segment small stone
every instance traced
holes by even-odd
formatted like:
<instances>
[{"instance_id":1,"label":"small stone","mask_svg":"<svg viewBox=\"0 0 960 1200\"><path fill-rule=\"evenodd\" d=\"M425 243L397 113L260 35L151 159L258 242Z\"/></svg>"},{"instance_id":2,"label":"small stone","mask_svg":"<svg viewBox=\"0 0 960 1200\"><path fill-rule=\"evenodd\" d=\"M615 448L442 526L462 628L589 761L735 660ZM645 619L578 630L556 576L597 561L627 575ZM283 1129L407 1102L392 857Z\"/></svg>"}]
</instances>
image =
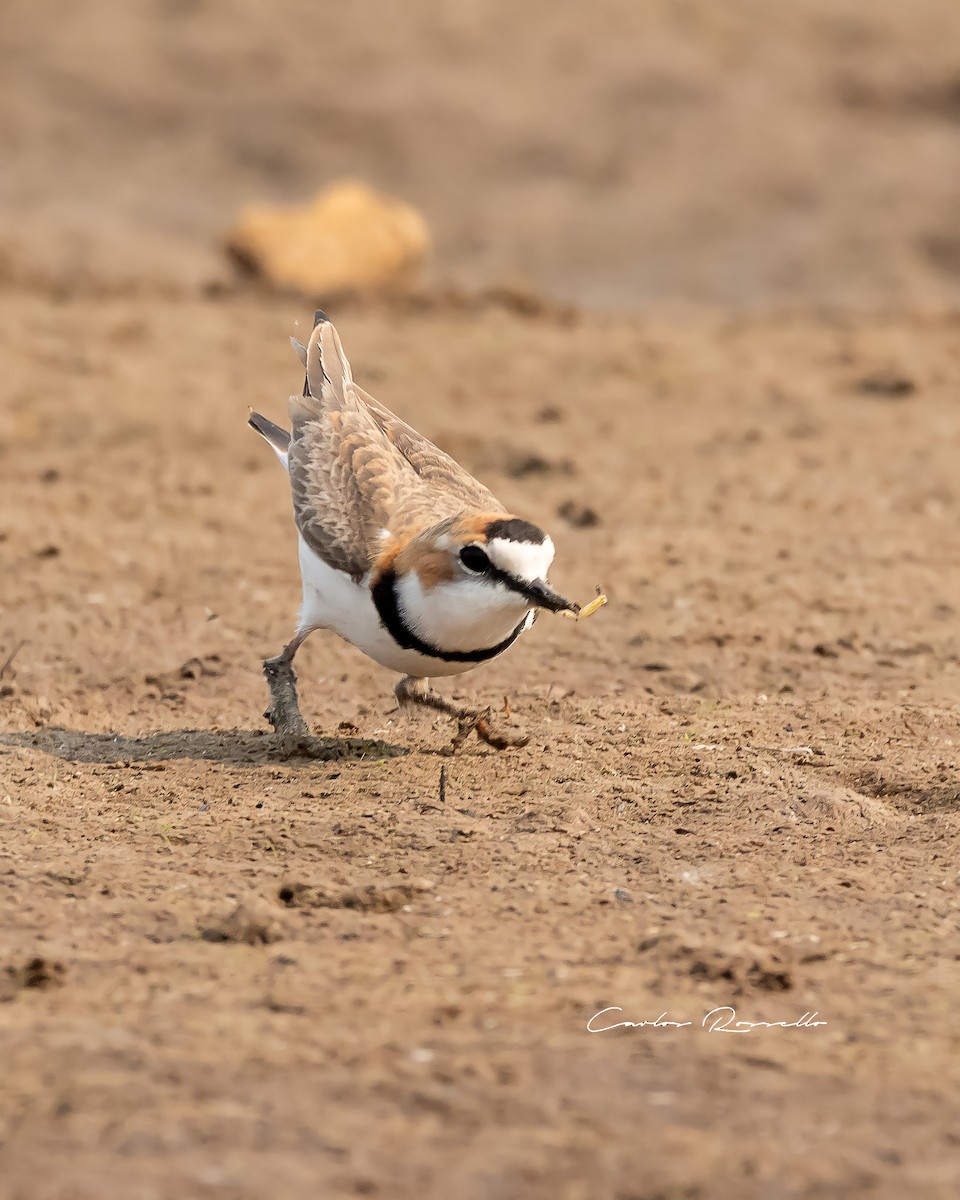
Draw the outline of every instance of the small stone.
<instances>
[{"instance_id":1,"label":"small stone","mask_svg":"<svg viewBox=\"0 0 960 1200\"><path fill-rule=\"evenodd\" d=\"M21 965L7 967L1 982L11 990L26 989L46 990L63 986L66 970L62 963L38 957L34 957ZM6 997L0 995L0 999L9 997L9 991Z\"/></svg>"},{"instance_id":2,"label":"small stone","mask_svg":"<svg viewBox=\"0 0 960 1200\"><path fill-rule=\"evenodd\" d=\"M600 518L595 510L574 500L567 500L558 508L558 515L570 525L575 528L593 528L600 524Z\"/></svg>"},{"instance_id":3,"label":"small stone","mask_svg":"<svg viewBox=\"0 0 960 1200\"><path fill-rule=\"evenodd\" d=\"M285 207L263 205L246 208L226 236L226 249L241 268L280 288L290 289L314 297L339 293L405 290L415 285L429 246L429 234L425 220L417 210L358 181L340 181L321 191L305 205Z\"/></svg>"},{"instance_id":4,"label":"small stone","mask_svg":"<svg viewBox=\"0 0 960 1200\"><path fill-rule=\"evenodd\" d=\"M916 389L915 382L900 372L890 369L879 369L864 376L856 384L857 390L864 394L890 399L902 399L914 393Z\"/></svg>"},{"instance_id":5,"label":"small stone","mask_svg":"<svg viewBox=\"0 0 960 1200\"><path fill-rule=\"evenodd\" d=\"M259 898L251 896L241 902L224 918L202 929L201 936L204 941L218 943L229 942L250 945L263 945L272 943L284 937L286 931L278 911Z\"/></svg>"}]
</instances>

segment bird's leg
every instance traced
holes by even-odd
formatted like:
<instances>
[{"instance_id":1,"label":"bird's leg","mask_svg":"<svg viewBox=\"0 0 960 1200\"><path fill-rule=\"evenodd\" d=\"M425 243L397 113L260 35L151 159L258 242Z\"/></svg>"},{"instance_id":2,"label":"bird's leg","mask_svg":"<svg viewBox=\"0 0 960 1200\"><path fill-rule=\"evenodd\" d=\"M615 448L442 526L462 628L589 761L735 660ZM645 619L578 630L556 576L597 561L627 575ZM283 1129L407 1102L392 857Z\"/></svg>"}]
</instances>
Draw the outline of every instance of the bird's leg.
<instances>
[{"instance_id":1,"label":"bird's leg","mask_svg":"<svg viewBox=\"0 0 960 1200\"><path fill-rule=\"evenodd\" d=\"M308 749L312 741L312 735L300 711L296 687L296 676L292 666L293 658L306 636L312 630L308 629L298 633L277 656L264 660L263 669L271 694L270 706L263 715L272 724L277 735L280 750L285 755L291 755Z\"/></svg>"},{"instance_id":2,"label":"bird's leg","mask_svg":"<svg viewBox=\"0 0 960 1200\"><path fill-rule=\"evenodd\" d=\"M529 737L525 735L507 735L495 733L489 726L490 708L479 710L458 706L430 688L428 680L406 676L396 685L395 692L398 702L402 705L415 704L424 706L452 717L457 721L458 727L449 749L450 754L456 753L468 738L471 732L475 732L480 740L497 749L520 748L528 743Z\"/></svg>"}]
</instances>

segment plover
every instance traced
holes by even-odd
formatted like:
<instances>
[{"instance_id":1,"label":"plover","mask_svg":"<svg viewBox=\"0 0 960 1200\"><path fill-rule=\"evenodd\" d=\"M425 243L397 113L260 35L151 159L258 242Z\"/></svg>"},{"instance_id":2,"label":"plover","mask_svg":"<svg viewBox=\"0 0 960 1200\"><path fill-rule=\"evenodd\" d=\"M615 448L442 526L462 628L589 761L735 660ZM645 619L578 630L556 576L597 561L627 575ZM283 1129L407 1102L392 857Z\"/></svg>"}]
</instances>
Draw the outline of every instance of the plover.
<instances>
[{"instance_id":1,"label":"plover","mask_svg":"<svg viewBox=\"0 0 960 1200\"><path fill-rule=\"evenodd\" d=\"M559 595L546 580L555 552L551 538L537 526L507 511L493 495L450 457L357 386L334 325L319 311L307 347L291 338L307 374L302 394L289 399L290 433L254 412L248 422L269 444L289 475L298 539L303 601L294 637L278 655L263 662L272 702L266 713L286 754L308 749L312 737L298 707L293 658L306 637L317 629L332 630L380 664L403 675L395 690L400 705L417 704L448 714L459 722L452 749L459 747L472 731L497 749L525 744L526 738L494 734L489 725L489 711L458 707L429 687L431 678L461 674L504 653L533 623L539 609L577 615L579 606Z\"/></svg>"}]
</instances>

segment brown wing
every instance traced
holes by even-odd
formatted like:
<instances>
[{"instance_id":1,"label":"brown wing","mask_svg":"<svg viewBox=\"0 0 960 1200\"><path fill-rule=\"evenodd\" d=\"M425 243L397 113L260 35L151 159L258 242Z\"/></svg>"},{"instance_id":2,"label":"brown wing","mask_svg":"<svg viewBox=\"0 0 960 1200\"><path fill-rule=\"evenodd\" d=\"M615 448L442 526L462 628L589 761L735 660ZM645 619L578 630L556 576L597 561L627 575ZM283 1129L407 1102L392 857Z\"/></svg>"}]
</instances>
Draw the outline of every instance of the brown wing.
<instances>
[{"instance_id":1,"label":"brown wing","mask_svg":"<svg viewBox=\"0 0 960 1200\"><path fill-rule=\"evenodd\" d=\"M489 513L499 513L507 511L488 489L473 477L452 458L373 398L354 385L355 390L386 439L401 455L413 472L404 471L397 500L396 519L407 528L410 523L410 515L427 503L434 509L439 504L444 510L436 519L466 510Z\"/></svg>"},{"instance_id":2,"label":"brown wing","mask_svg":"<svg viewBox=\"0 0 960 1200\"><path fill-rule=\"evenodd\" d=\"M330 565L359 579L369 570L381 550L383 530L397 536L469 510L504 512L492 495L449 457L353 384L350 367L333 324L323 320L315 327L306 352L307 381L304 396L291 398L290 407L293 429L288 462L297 524L307 544Z\"/></svg>"}]
</instances>

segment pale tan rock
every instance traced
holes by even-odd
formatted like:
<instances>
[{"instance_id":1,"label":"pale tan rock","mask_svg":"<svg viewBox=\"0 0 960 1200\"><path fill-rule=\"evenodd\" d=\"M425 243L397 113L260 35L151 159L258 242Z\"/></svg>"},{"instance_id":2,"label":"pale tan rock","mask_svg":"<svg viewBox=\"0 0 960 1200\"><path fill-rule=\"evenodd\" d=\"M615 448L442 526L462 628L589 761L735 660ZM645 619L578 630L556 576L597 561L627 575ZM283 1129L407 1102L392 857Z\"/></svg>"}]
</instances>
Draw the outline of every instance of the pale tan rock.
<instances>
[{"instance_id":1,"label":"pale tan rock","mask_svg":"<svg viewBox=\"0 0 960 1200\"><path fill-rule=\"evenodd\" d=\"M226 240L227 250L241 265L279 287L292 289L313 296L346 291L402 290L415 284L429 247L429 233L423 217L409 205L371 189L361 182L340 181L321 191L310 203L296 207L254 206L242 212Z\"/></svg>"}]
</instances>

